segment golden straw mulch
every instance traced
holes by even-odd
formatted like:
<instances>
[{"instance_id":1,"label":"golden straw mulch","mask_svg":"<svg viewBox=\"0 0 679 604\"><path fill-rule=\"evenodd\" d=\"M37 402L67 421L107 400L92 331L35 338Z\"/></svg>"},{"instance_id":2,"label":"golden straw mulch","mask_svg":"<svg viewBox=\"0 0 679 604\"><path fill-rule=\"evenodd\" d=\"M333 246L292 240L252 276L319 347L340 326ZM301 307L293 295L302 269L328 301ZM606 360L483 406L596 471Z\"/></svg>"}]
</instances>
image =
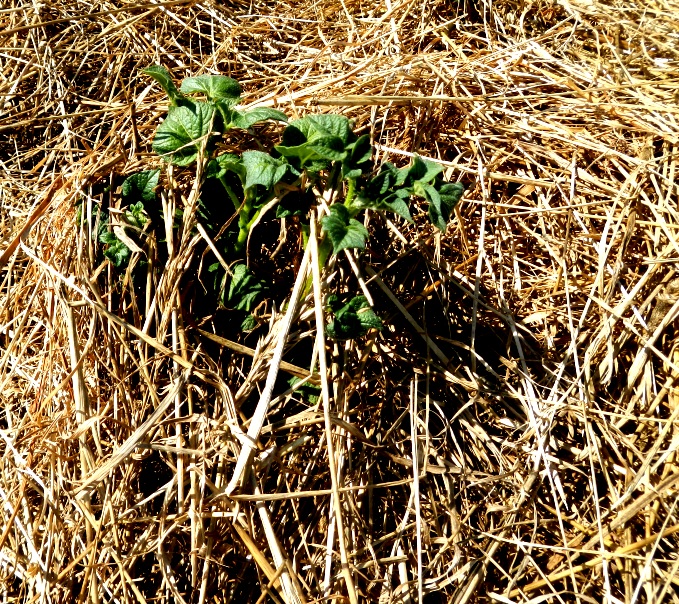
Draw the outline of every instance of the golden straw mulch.
<instances>
[{"instance_id":1,"label":"golden straw mulch","mask_svg":"<svg viewBox=\"0 0 679 604\"><path fill-rule=\"evenodd\" d=\"M2 602L452 602L678 602L679 584L679 342L674 321L679 312L679 123L679 3L675 0L448 1L360 0L103 2L5 0L0 9L0 592ZM243 84L245 104L274 106L297 118L312 112L342 112L379 148L377 160L405 165L413 153L442 162L448 179L468 186L446 234L436 232L417 214L416 226L370 214L371 246L354 260L385 328L353 342L333 342L323 333L321 289L360 291L354 269L345 257L318 276L313 236L305 256L291 223L278 261L269 260L279 234L277 223L263 221L250 244L250 264L270 271L279 297L258 310L260 325L252 335L236 335L226 310L202 315L198 270L207 235L196 226L200 180L191 169L164 171L159 189L165 217L183 212L177 229L168 219L154 255L132 257L149 268L146 288L136 288L131 269L120 275L104 257L97 234L99 205L121 214L119 185L127 175L163 164L149 146L168 102L142 68L164 64L177 79L205 73L229 74ZM278 126L266 126L261 140L277 141ZM284 384L293 375L317 389Z\"/></svg>"}]
</instances>

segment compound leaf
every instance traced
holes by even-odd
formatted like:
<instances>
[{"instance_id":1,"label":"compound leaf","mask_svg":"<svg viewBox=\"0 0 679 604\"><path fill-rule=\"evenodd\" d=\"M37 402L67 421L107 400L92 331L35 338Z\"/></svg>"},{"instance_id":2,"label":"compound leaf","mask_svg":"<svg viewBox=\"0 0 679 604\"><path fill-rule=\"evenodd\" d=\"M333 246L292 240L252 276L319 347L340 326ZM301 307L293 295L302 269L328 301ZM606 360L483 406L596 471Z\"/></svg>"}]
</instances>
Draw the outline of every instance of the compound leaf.
<instances>
[{"instance_id":1,"label":"compound leaf","mask_svg":"<svg viewBox=\"0 0 679 604\"><path fill-rule=\"evenodd\" d=\"M235 80L226 76L216 75L201 75L203 76L190 77L183 80L180 89L181 92L186 94L197 93L202 93L210 100L214 102L220 100L225 101L229 104L235 104L240 100L241 90L240 84Z\"/></svg>"},{"instance_id":2,"label":"compound leaf","mask_svg":"<svg viewBox=\"0 0 679 604\"><path fill-rule=\"evenodd\" d=\"M191 107L187 106L171 107L166 118L158 128L152 145L154 150L166 160L176 165L185 166L189 165L196 160L202 139L210 134L214 110L211 104L202 102L195 102Z\"/></svg>"},{"instance_id":3,"label":"compound leaf","mask_svg":"<svg viewBox=\"0 0 679 604\"><path fill-rule=\"evenodd\" d=\"M114 265L118 269L125 267L128 263L131 256L131 251L123 242L119 240L113 232L105 231L100 232L99 241L107 245L103 252L105 257L109 259Z\"/></svg>"},{"instance_id":4,"label":"compound leaf","mask_svg":"<svg viewBox=\"0 0 679 604\"><path fill-rule=\"evenodd\" d=\"M155 199L155 189L158 185L160 170L157 169L140 172L132 175L126 178L122 185L122 196L124 201L131 203L138 201L146 203L152 203Z\"/></svg>"},{"instance_id":5,"label":"compound leaf","mask_svg":"<svg viewBox=\"0 0 679 604\"><path fill-rule=\"evenodd\" d=\"M334 314L334 320L326 326L326 330L329 336L334 339L344 340L353 339L363 336L372 328L381 329L383 325L382 320L373 312L365 296L356 296L343 305L335 296L329 296L328 301L329 310Z\"/></svg>"},{"instance_id":6,"label":"compound leaf","mask_svg":"<svg viewBox=\"0 0 679 604\"><path fill-rule=\"evenodd\" d=\"M409 208L410 190L396 184L402 176L402 172L389 163L382 165L380 173L370 181L363 191L359 193L352 206L362 209L369 208L382 211L390 211L400 216L409 222L413 223Z\"/></svg>"},{"instance_id":7,"label":"compound leaf","mask_svg":"<svg viewBox=\"0 0 679 604\"><path fill-rule=\"evenodd\" d=\"M227 294L226 301L233 309L250 312L255 306L259 297L268 289L265 282L256 278L245 264L238 264L232 267L232 274Z\"/></svg>"},{"instance_id":8,"label":"compound leaf","mask_svg":"<svg viewBox=\"0 0 679 604\"><path fill-rule=\"evenodd\" d=\"M334 254L338 254L341 250L352 248L364 249L369 235L367 230L363 224L351 217L348 209L343 204L333 204L330 208L330 214L326 216L322 219L322 225L323 229L328 235L333 246Z\"/></svg>"},{"instance_id":9,"label":"compound leaf","mask_svg":"<svg viewBox=\"0 0 679 604\"><path fill-rule=\"evenodd\" d=\"M222 178L228 172L233 172L237 174L241 177L245 175L245 169L239 157L233 154L224 153L209 161L206 170L206 178Z\"/></svg>"},{"instance_id":10,"label":"compound leaf","mask_svg":"<svg viewBox=\"0 0 679 604\"><path fill-rule=\"evenodd\" d=\"M245 179L244 188L249 189L256 185L260 185L270 191L286 174L288 167L287 163L282 160L274 158L267 154L259 151L245 151L242 155L242 164L245 170Z\"/></svg>"}]
</instances>

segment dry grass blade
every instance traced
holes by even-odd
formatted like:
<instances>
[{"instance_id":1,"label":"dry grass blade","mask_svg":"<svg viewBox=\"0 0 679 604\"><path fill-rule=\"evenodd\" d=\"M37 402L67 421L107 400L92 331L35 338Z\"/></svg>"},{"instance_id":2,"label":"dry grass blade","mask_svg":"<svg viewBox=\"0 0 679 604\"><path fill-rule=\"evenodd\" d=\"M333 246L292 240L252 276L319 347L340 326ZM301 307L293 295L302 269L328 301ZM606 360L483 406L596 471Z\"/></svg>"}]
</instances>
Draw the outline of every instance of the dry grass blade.
<instances>
[{"instance_id":1,"label":"dry grass blade","mask_svg":"<svg viewBox=\"0 0 679 604\"><path fill-rule=\"evenodd\" d=\"M239 487L251 461L258 440L267 415L288 335L297 312L299 298L302 293L307 276L307 268L310 254L306 253L302 262L286 313L282 320L280 329L276 331L276 339L270 362L265 386L254 414L251 419L246 437L243 441L243 447L238 459L231 479L227 487L227 495L231 494Z\"/></svg>"}]
</instances>

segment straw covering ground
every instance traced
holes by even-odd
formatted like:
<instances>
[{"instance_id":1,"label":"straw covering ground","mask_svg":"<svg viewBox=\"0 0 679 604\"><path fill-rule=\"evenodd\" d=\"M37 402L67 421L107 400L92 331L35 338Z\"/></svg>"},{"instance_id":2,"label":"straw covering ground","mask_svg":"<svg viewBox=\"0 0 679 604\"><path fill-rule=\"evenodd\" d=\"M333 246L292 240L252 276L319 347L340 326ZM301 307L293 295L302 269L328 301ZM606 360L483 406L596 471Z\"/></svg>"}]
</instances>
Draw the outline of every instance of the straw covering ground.
<instances>
[{"instance_id":1,"label":"straw covering ground","mask_svg":"<svg viewBox=\"0 0 679 604\"><path fill-rule=\"evenodd\" d=\"M0 9L0 587L3 602L513 602L679 602L679 383L679 345L674 320L679 312L679 214L677 182L679 151L679 4L674 0L449 1L387 0L98 2L4 0ZM204 271L223 232L211 238L199 206L202 178L194 167L169 167L150 148L155 130L167 112L167 97L142 70L152 64L165 65L177 80L201 74L226 74L242 83L244 105L275 107L294 119L316 112L345 114L376 147L375 161L406 165L414 153L442 163L447 180L467 186L445 234L433 228L415 203L413 225L391 214L368 213L364 221L372 236L366 251L340 255L321 276L313 272L297 219L263 214L248 243L248 263L271 287L252 315L253 331L241 333L239 312L211 301ZM119 234L126 207L120 185L129 174L160 167L156 196L162 210L158 228L135 233L129 266L116 269L97 233L104 209ZM366 293L385 327L350 341L331 340L322 328L327 294ZM283 125L271 122L253 127L262 147L278 142ZM253 138L235 133L220 143L233 152L254 147Z\"/></svg>"}]
</instances>

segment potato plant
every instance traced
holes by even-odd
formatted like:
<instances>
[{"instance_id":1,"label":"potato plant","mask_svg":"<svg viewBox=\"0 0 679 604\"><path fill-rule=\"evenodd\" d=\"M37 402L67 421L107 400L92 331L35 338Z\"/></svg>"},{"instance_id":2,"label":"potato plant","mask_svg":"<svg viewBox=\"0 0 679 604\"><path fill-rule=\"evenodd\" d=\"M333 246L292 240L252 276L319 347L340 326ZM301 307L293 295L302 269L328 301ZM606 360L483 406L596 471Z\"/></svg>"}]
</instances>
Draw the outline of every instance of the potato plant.
<instances>
[{"instance_id":1,"label":"potato plant","mask_svg":"<svg viewBox=\"0 0 679 604\"><path fill-rule=\"evenodd\" d=\"M345 250L363 250L370 235L361 218L366 211L394 213L412 224L411 199L420 197L426 201L428 219L438 230L445 231L452 211L464 191L462 184L444 182L440 165L415 156L409 166L399 168L388 162L376 168L369 136L355 134L349 119L341 115L318 114L290 121L283 112L271 108L239 109L241 86L233 79L218 74L185 78L177 89L167 69L153 65L144 71L164 89L170 101L167 115L156 131L152 148L168 164L186 168L200 161L204 162L203 186L220 187L224 201L237 215L237 224L222 255L232 265L228 275L217 262L210 265L223 305L249 314L268 292L265 282L251 272L244 262L247 240L262 211L274 204L277 218L295 217L300 223L306 244L309 222L324 198L332 200L321 222L323 238L320 244L320 263ZM104 253L116 266L123 267L130 258L130 245L125 231L145 229L145 208L154 198L159 179L159 170L148 170L128 177L123 184L122 195L127 207L124 213L128 226L114 230L103 228L99 239L106 244ZM332 320L328 325L328 335L337 339L350 339L362 336L371 328L381 328L381 322L362 295L342 299L329 295L326 305ZM246 150L239 154L221 152L220 142L228 131L234 129L249 131L254 124L269 120L286 123L280 142L269 151ZM253 318L246 313L243 330L253 327Z\"/></svg>"}]
</instances>

